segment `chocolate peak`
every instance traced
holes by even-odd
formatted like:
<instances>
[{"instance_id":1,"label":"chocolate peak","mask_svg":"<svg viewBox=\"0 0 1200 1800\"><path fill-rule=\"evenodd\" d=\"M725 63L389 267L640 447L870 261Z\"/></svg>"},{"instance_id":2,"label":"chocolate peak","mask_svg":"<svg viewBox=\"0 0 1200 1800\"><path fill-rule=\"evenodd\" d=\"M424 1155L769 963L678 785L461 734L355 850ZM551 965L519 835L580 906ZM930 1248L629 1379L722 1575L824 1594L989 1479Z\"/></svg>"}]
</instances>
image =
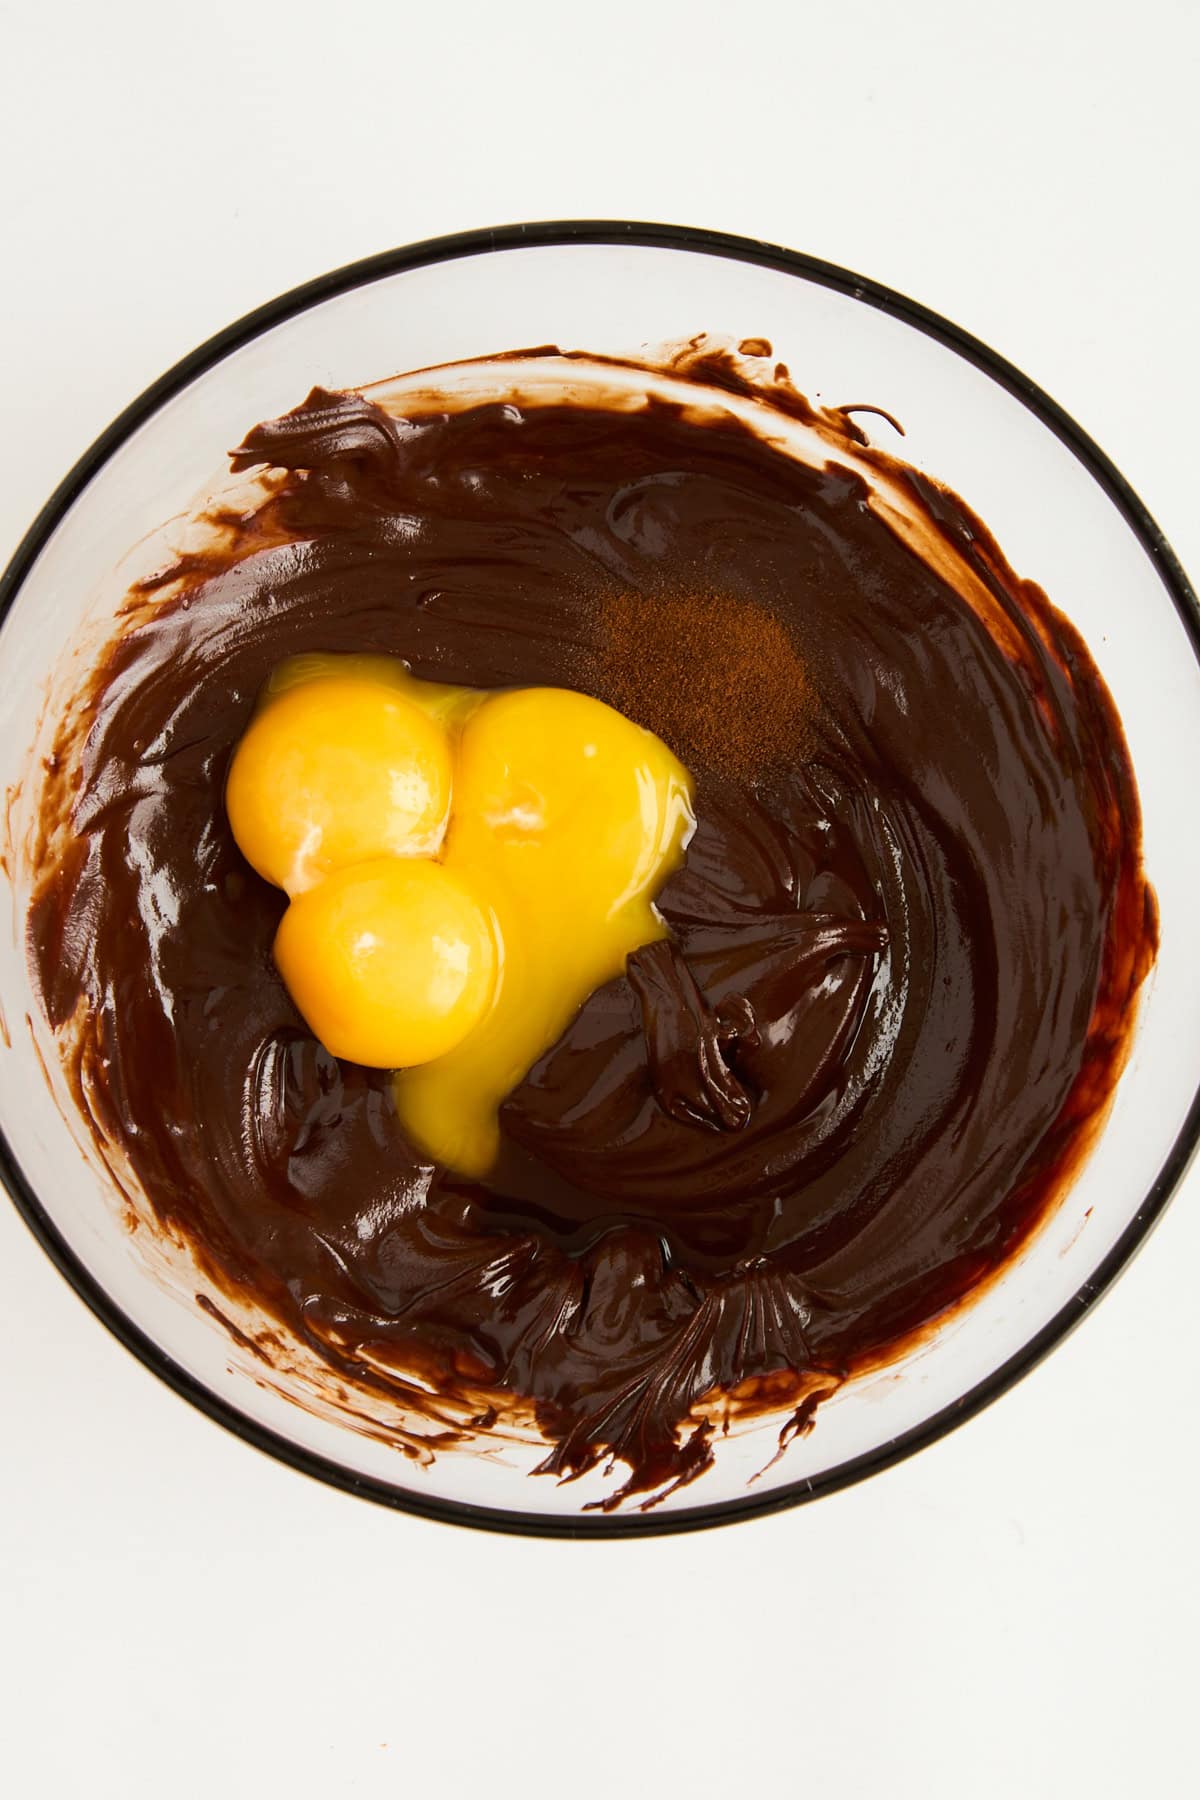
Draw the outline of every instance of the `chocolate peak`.
<instances>
[{"instance_id":1,"label":"chocolate peak","mask_svg":"<svg viewBox=\"0 0 1200 1800\"><path fill-rule=\"evenodd\" d=\"M727 995L714 1010L708 1006L677 946L668 938L635 951L627 960L626 973L641 1008L650 1072L658 1102L670 1117L680 1122L723 1131L741 1131L749 1122L754 1101L731 1067L738 1043L752 1045L758 1042L752 1005L744 995Z\"/></svg>"}]
</instances>

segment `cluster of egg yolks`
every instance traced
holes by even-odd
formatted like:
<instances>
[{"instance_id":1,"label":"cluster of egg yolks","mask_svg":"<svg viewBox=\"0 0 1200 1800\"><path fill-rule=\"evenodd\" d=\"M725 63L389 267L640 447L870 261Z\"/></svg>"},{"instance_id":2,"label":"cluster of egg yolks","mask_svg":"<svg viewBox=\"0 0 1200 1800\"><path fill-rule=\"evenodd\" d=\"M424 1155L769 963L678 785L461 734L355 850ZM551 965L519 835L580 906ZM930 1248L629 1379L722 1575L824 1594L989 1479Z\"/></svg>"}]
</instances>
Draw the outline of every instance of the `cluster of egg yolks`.
<instances>
[{"instance_id":1,"label":"cluster of egg yolks","mask_svg":"<svg viewBox=\"0 0 1200 1800\"><path fill-rule=\"evenodd\" d=\"M399 659L333 656L295 658L277 670L231 765L227 805L235 838L252 865L293 895L275 942L276 961L293 998L314 1033L336 1056L394 1070L398 1118L416 1149L466 1176L486 1173L499 1149L498 1107L597 987L620 973L629 952L666 934L652 899L681 858L693 824L688 774L658 739L602 703L565 689L531 688L489 693L419 681ZM400 726L411 713L420 717L406 764ZM411 822L407 839L398 825L406 806Z\"/></svg>"}]
</instances>

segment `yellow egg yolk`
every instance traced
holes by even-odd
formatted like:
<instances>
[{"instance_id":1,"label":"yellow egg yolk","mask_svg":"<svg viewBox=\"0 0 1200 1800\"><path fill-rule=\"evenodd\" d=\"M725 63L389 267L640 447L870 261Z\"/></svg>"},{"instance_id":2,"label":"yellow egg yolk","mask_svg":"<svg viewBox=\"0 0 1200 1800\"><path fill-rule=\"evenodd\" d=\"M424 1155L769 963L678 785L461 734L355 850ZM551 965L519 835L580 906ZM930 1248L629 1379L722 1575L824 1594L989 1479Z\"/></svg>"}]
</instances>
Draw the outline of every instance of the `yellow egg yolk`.
<instances>
[{"instance_id":1,"label":"yellow egg yolk","mask_svg":"<svg viewBox=\"0 0 1200 1800\"><path fill-rule=\"evenodd\" d=\"M628 953L667 934L652 897L679 861L692 822L689 777L660 740L601 703L571 691L537 688L500 693L486 700L466 723L458 749L452 817L444 855L447 869L467 874L496 914L503 945L503 969L493 1006L476 1030L437 1063L399 1072L396 1082L397 1109L409 1137L435 1159L465 1174L484 1174L499 1150L498 1107L596 988L622 972Z\"/></svg>"},{"instance_id":2,"label":"yellow egg yolk","mask_svg":"<svg viewBox=\"0 0 1200 1800\"><path fill-rule=\"evenodd\" d=\"M230 767L225 804L236 841L249 862L264 877L292 895L306 891L334 871L379 855L426 856L436 853L444 836L452 785L451 751L447 731L395 685L361 669L287 686L270 697L241 740Z\"/></svg>"},{"instance_id":3,"label":"yellow egg yolk","mask_svg":"<svg viewBox=\"0 0 1200 1800\"><path fill-rule=\"evenodd\" d=\"M499 1151L498 1108L597 987L622 972L628 953L667 934L653 898L681 858L693 825L690 777L659 739L602 703L566 689L530 688L488 693L420 681L398 659L331 655L294 658L276 670L231 769L228 806L235 837L252 865L295 895L276 936L275 957L294 1000L314 1033L336 1056L394 1070L398 1117L415 1148L463 1175L484 1175ZM418 714L443 748L448 776L440 815L432 782L430 806L400 833L392 786L373 764L358 778L354 758L374 741L383 744L382 763L396 768L398 721L408 724L407 710ZM294 877L304 821L316 816L337 861L322 872L310 849L299 884ZM280 790L281 771L291 768L308 784L307 796ZM441 766L415 731L407 740L426 770ZM336 782L322 764L322 745L331 740L341 761ZM253 787L260 769L277 785L268 794ZM288 760L296 730L303 734L303 752ZM394 699L395 715L370 696Z\"/></svg>"},{"instance_id":4,"label":"yellow egg yolk","mask_svg":"<svg viewBox=\"0 0 1200 1800\"><path fill-rule=\"evenodd\" d=\"M496 966L495 941L490 920L465 881L438 861L388 855L339 870L290 902L273 945L276 962L296 1004L315 1034L332 1054L374 1067L395 1068L440 1058L476 1027L491 1002Z\"/></svg>"}]
</instances>

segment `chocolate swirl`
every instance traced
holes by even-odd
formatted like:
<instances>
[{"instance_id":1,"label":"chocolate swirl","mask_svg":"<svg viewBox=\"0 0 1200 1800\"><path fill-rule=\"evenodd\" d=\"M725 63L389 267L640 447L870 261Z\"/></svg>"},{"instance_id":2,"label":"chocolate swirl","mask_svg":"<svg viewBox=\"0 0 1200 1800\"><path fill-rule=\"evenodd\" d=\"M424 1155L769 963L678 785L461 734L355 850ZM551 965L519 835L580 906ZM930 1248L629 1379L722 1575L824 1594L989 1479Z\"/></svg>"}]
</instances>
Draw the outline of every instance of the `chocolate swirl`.
<instances>
[{"instance_id":1,"label":"chocolate swirl","mask_svg":"<svg viewBox=\"0 0 1200 1800\"><path fill-rule=\"evenodd\" d=\"M738 1047L751 1048L759 1043L752 1005L744 995L733 994L710 1009L678 947L668 939L642 948L627 959L626 975L638 1001L655 1104L669 1117L683 1124L705 1125L728 1132L743 1129L749 1122L754 1101L730 1065Z\"/></svg>"}]
</instances>

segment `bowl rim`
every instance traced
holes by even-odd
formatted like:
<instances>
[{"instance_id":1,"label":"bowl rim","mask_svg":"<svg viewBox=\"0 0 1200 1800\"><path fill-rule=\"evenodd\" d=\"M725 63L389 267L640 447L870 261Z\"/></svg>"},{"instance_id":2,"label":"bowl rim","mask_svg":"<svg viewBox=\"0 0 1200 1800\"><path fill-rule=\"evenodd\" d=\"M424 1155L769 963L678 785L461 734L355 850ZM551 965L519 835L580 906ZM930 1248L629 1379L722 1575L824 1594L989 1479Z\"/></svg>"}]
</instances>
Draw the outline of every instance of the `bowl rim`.
<instances>
[{"instance_id":1,"label":"bowl rim","mask_svg":"<svg viewBox=\"0 0 1200 1800\"><path fill-rule=\"evenodd\" d=\"M41 551L99 469L166 401L235 350L290 318L332 297L384 277L443 262L520 249L588 245L680 250L759 265L828 288L903 322L965 358L1013 395L1072 452L1120 512L1155 565L1200 664L1200 602L1178 559L1147 508L1107 456L1071 416L1021 371L972 334L891 288L821 259L764 241L696 227L622 220L550 220L463 231L386 250L321 275L254 309L189 352L127 406L80 457L38 512L0 578L0 626ZM1164 1163L1121 1236L1068 1303L997 1370L918 1426L815 1477L802 1479L766 1493L663 1512L593 1513L564 1517L444 1499L359 1474L259 1424L185 1370L119 1308L77 1256L45 1210L0 1130L0 1179L42 1249L89 1309L138 1360L204 1415L254 1447L303 1474L393 1509L448 1523L521 1535L584 1539L637 1537L699 1529L764 1516L838 1491L904 1460L983 1410L1029 1372L1076 1327L1145 1243L1200 1145L1200 1087Z\"/></svg>"}]
</instances>

